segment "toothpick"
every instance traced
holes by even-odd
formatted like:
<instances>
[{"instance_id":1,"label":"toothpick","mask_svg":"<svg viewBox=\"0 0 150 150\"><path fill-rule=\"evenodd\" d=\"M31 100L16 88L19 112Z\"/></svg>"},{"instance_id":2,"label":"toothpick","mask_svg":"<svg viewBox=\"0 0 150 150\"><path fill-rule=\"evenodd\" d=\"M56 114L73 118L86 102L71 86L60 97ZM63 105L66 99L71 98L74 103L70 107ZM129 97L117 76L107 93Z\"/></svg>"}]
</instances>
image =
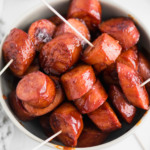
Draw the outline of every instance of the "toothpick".
<instances>
[{"instance_id":1,"label":"toothpick","mask_svg":"<svg viewBox=\"0 0 150 150\"><path fill-rule=\"evenodd\" d=\"M10 66L13 61L13 60L12 58L0 72L0 76L3 74L6 69Z\"/></svg>"},{"instance_id":2,"label":"toothpick","mask_svg":"<svg viewBox=\"0 0 150 150\"><path fill-rule=\"evenodd\" d=\"M31 150L35 150L39 149L39 148L47 143L57 136L63 132L61 131L58 132L52 136L50 137L39 145L33 149Z\"/></svg>"},{"instance_id":3,"label":"toothpick","mask_svg":"<svg viewBox=\"0 0 150 150\"><path fill-rule=\"evenodd\" d=\"M92 43L87 40L82 34L69 23L66 19L62 16L49 4L44 0L41 0L52 12L56 15L64 22L73 30L87 43L90 45L88 46L94 47Z\"/></svg>"},{"instance_id":4,"label":"toothpick","mask_svg":"<svg viewBox=\"0 0 150 150\"><path fill-rule=\"evenodd\" d=\"M150 78L148 79L144 82L141 84L141 87L145 85L149 82L150 82Z\"/></svg>"}]
</instances>

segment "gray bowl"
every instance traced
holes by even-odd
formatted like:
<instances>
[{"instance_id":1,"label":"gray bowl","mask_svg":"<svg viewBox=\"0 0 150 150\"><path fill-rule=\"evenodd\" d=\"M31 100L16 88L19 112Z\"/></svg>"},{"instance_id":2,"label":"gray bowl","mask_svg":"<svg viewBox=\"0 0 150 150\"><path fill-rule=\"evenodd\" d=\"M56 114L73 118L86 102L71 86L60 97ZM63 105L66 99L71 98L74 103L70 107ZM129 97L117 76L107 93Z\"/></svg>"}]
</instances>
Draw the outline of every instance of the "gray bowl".
<instances>
[{"instance_id":1,"label":"gray bowl","mask_svg":"<svg viewBox=\"0 0 150 150\"><path fill-rule=\"evenodd\" d=\"M43 142L43 140L47 138L46 137L42 129L39 124L38 120L36 120L28 122L23 122L17 119L13 112L11 110L8 104L8 101L3 99L3 94L7 97L12 90L14 83L14 78L9 69L0 77L0 101L5 111L14 124L23 132L30 137L35 140L39 142ZM139 50L142 46L146 49L150 48L149 47L149 43L150 39L147 31L148 31L145 26L135 14L131 13L130 12L113 1L101 1L102 9L102 20L106 20L109 19L113 17L117 17L124 16L124 17L133 16L135 21L135 23L139 30L141 35L140 39L140 43L138 44ZM131 125L126 124L128 123L122 122L122 128L118 130L111 133L104 144L92 147L84 148L75 148L78 150L92 150L109 147L119 142L135 132L135 131L144 121L150 115L150 111L145 112L147 111L140 109L138 109L137 113ZM23 15L15 22L5 36L1 44L0 49L0 70L3 68L5 64L2 53L2 46L7 36L12 28L18 28L27 31L29 27L34 21L45 18L48 18L54 15L44 4L41 3L29 10ZM56 0L52 2L49 0L49 2L58 12L62 14L67 13L68 8L69 4L69 0ZM61 149L65 148L58 142L52 141L51 143L47 143L47 146L55 148Z\"/></svg>"}]
</instances>

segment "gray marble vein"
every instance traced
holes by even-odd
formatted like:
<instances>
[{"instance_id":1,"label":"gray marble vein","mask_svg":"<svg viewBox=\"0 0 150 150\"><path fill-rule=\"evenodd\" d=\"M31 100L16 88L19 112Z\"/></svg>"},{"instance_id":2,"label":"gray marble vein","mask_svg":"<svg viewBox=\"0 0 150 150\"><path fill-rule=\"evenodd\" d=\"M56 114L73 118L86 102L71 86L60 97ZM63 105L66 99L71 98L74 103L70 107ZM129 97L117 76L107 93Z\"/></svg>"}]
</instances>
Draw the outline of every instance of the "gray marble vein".
<instances>
[{"instance_id":1,"label":"gray marble vein","mask_svg":"<svg viewBox=\"0 0 150 150\"><path fill-rule=\"evenodd\" d=\"M8 117L4 111L0 103L0 150L8 150L9 148L10 143L14 133L14 128L13 124ZM5 26L4 21L2 19L2 7L3 9L2 5L3 7L2 3L3 5L3 0L0 0L0 44L1 42L1 41L4 35L3 26Z\"/></svg>"},{"instance_id":2,"label":"gray marble vein","mask_svg":"<svg viewBox=\"0 0 150 150\"><path fill-rule=\"evenodd\" d=\"M1 105L0 106L0 150L7 150L9 148L9 144L13 136L14 132L14 127L12 123L5 113Z\"/></svg>"}]
</instances>

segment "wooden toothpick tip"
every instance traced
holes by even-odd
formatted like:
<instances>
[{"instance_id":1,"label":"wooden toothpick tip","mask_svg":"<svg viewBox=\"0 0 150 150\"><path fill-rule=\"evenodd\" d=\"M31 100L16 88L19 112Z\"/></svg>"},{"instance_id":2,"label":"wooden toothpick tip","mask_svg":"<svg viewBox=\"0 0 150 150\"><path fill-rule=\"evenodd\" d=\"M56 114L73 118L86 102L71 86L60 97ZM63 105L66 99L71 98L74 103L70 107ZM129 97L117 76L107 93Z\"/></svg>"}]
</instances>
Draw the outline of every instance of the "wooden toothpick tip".
<instances>
[{"instance_id":1,"label":"wooden toothpick tip","mask_svg":"<svg viewBox=\"0 0 150 150\"><path fill-rule=\"evenodd\" d=\"M141 84L141 87L145 85L149 82L150 82L150 78L148 79L144 82Z\"/></svg>"},{"instance_id":2,"label":"wooden toothpick tip","mask_svg":"<svg viewBox=\"0 0 150 150\"><path fill-rule=\"evenodd\" d=\"M60 131L56 133L52 136L47 139L39 145L33 149L31 150L37 150L38 149L50 141L57 136L63 132L61 131Z\"/></svg>"},{"instance_id":3,"label":"wooden toothpick tip","mask_svg":"<svg viewBox=\"0 0 150 150\"><path fill-rule=\"evenodd\" d=\"M89 46L94 47L94 45L85 38L79 31L75 28L62 16L49 4L44 0L41 0L52 12L56 15L64 22L73 30L86 42Z\"/></svg>"},{"instance_id":4,"label":"wooden toothpick tip","mask_svg":"<svg viewBox=\"0 0 150 150\"><path fill-rule=\"evenodd\" d=\"M13 60L12 58L0 72L0 76L3 74L6 69L10 66L13 61Z\"/></svg>"}]
</instances>

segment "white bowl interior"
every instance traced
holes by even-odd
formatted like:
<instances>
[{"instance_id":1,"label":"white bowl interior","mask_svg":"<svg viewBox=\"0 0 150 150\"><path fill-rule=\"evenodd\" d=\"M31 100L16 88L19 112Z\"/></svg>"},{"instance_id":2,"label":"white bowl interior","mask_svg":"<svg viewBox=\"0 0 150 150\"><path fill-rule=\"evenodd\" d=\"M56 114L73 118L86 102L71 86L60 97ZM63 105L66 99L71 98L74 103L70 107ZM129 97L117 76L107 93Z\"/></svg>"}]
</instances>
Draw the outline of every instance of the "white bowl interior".
<instances>
[{"instance_id":1,"label":"white bowl interior","mask_svg":"<svg viewBox=\"0 0 150 150\"><path fill-rule=\"evenodd\" d=\"M46 137L40 125L39 124L38 120L36 120L28 122L23 122L18 120L10 109L7 100L4 100L1 96L0 99L3 106L7 114L17 127L25 133L32 138L37 141L42 142L42 139L45 139ZM51 11L42 4L39 4L31 9L17 21L15 23L11 28L18 28L27 31L30 25L35 21L44 18L48 18L54 15ZM137 128L136 124L142 117L145 112L144 110L140 109L138 109L138 111L131 125L129 125L123 121L121 119L122 125L123 127L119 130L112 132L109 136L105 142L105 144L98 146L90 148L92 149L96 149L109 146L116 143L126 137L130 134ZM103 1L101 1L102 9L102 20L104 20L109 19L113 17L117 17L121 16L128 17L129 14L122 8L111 2ZM0 82L0 95L5 95L7 97L14 87L15 85L14 77L12 75L9 69L2 75ZM140 22L136 17L136 19L140 23L135 22L139 30L141 35L140 42L138 46L140 50L142 46L143 47L148 50L150 50L149 45L149 36L146 29L145 30L144 24L143 26ZM49 0L50 4L59 12L62 14L66 14L68 9L69 4L69 0L59 0L51 2ZM2 46L5 39L9 33L11 31L8 31L1 45L0 54L0 70L5 64L3 59L2 50ZM49 143L48 146L55 147L55 146ZM61 149L64 147L56 147ZM54 140L52 143L56 143ZM147 115L143 117L146 118Z\"/></svg>"}]
</instances>

